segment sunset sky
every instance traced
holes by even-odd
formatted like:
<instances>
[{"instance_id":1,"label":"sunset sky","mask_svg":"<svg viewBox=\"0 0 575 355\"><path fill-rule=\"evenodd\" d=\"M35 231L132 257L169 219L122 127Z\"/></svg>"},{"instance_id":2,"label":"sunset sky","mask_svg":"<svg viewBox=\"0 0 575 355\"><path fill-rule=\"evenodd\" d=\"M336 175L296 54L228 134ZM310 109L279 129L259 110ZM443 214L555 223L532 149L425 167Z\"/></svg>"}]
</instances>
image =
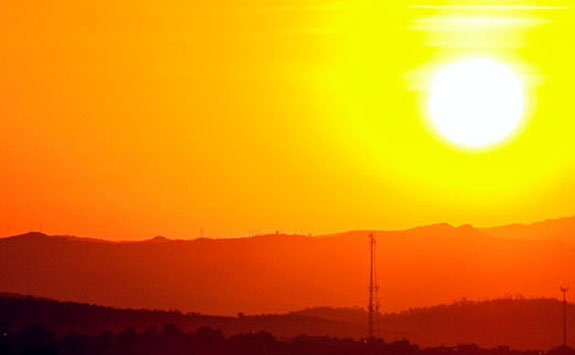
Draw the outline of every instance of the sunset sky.
<instances>
[{"instance_id":1,"label":"sunset sky","mask_svg":"<svg viewBox=\"0 0 575 355\"><path fill-rule=\"evenodd\" d=\"M317 234L356 229L395 229L440 222L486 226L572 215L575 211L575 114L573 88L575 80L574 9L565 1L215 0L211 1L157 0L54 0L32 1L4 0L0 6L0 236L6 236L29 231L119 239L143 239L158 235L187 238L198 237L201 230L210 237L247 235L251 231ZM514 69L524 86L525 109L520 126L504 142L473 151L450 143L430 127L427 103L430 79L443 64L475 56L492 58Z\"/></svg>"}]
</instances>

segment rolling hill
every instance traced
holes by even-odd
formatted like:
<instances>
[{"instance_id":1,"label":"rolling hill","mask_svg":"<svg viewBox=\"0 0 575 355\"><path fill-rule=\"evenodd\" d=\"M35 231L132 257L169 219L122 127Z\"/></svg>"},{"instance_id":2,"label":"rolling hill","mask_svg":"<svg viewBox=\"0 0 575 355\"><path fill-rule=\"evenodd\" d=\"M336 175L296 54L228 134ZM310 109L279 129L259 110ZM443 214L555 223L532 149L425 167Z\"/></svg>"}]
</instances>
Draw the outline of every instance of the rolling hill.
<instances>
[{"instance_id":1,"label":"rolling hill","mask_svg":"<svg viewBox=\"0 0 575 355\"><path fill-rule=\"evenodd\" d=\"M367 231L356 231L325 236L271 235L232 239L171 240L160 238L137 242L117 242L33 233L0 239L0 290L70 301L93 303L107 306L156 309L171 309L225 315L286 312L323 305L334 307L351 307L364 306L366 302L368 266ZM412 307L422 307L451 302L464 296L470 299L483 299L519 294L529 297L557 297L559 284L575 284L575 247L569 241L573 236L574 219L569 218L525 226L511 226L494 229L480 229L469 226L455 227L445 224L432 225L403 231L377 231L378 272L382 310L392 312Z\"/></svg>"},{"instance_id":2,"label":"rolling hill","mask_svg":"<svg viewBox=\"0 0 575 355\"><path fill-rule=\"evenodd\" d=\"M186 314L175 311L160 311L121 309L4 294L0 296L0 327L8 325L8 331L16 332L30 324L42 324L59 337L72 333L98 335L105 331L120 332L130 327L141 333L153 328L160 329L166 324L174 324L186 331L193 331L206 326L221 330L227 335L267 331L280 338L293 338L299 335L362 338L366 331L366 312L361 309L314 308L288 313L231 317L203 315L194 313ZM380 335L387 341L406 339L423 347L452 346L463 344L476 344L482 347L491 348L507 345L515 349L551 349L562 341L561 325L562 303L549 299L499 299L480 302L461 301L453 304L436 306L382 315L379 317ZM571 303L568 307L568 320L570 325L575 319L575 306ZM575 342L575 332L568 339Z\"/></svg>"}]
</instances>

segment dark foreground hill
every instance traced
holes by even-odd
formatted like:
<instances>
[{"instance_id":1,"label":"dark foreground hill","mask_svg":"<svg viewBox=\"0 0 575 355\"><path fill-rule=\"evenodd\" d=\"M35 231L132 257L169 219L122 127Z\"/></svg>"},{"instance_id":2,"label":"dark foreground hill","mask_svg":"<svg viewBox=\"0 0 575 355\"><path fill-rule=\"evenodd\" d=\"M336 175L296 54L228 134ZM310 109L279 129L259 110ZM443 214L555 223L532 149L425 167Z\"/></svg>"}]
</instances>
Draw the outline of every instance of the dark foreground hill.
<instances>
[{"instance_id":1,"label":"dark foreground hill","mask_svg":"<svg viewBox=\"0 0 575 355\"><path fill-rule=\"evenodd\" d=\"M366 230L325 236L273 235L233 239L170 240L159 238L138 242L116 242L32 233L0 240L0 287L2 291L118 307L157 309L176 309L214 314L234 315L238 312L251 313L277 313L323 305L341 308L365 306L369 262ZM376 232L378 257L378 271L384 311L392 311L452 302L463 295L475 299L495 298L519 293L529 297L557 297L560 284L575 284L575 223L574 217L523 226L515 225L481 230L470 226L455 227L445 224L434 225L402 231Z\"/></svg>"},{"instance_id":2,"label":"dark foreground hill","mask_svg":"<svg viewBox=\"0 0 575 355\"><path fill-rule=\"evenodd\" d=\"M29 326L16 333L0 333L0 354L7 355L155 355L163 354L178 355L544 355L575 355L575 351L567 347L559 347L545 353L537 350L517 351L504 346L488 349L472 344L449 347L422 348L405 340L392 342L386 342L380 339L358 340L344 338L299 336L291 339L278 339L266 332L240 334L226 337L221 331L208 328L201 328L193 332L184 332L175 325L169 324L160 329L149 329L143 332L135 332L132 328L118 333L106 332L99 336L89 336L75 333L59 338L54 338L53 334L41 326Z\"/></svg>"},{"instance_id":3,"label":"dark foreground hill","mask_svg":"<svg viewBox=\"0 0 575 355\"><path fill-rule=\"evenodd\" d=\"M11 332L16 332L31 324L42 324L58 337L72 332L96 336L105 331L119 333L130 327L139 332L161 329L164 324L173 324L185 331L194 331L202 327L221 329L226 336L242 333L268 332L281 339L297 337L302 334L310 336L325 336L360 339L365 335L366 313L360 309L315 308L286 314L270 315L240 315L236 317L224 317L195 314L185 314L175 311L126 310L98 306L9 295L5 295L0 298L0 323L10 328ZM423 347L452 346L459 344L476 344L482 347L496 347L504 344L516 349L549 349L562 342L561 302L549 299L501 299L481 302L462 301L457 303L382 315L379 319L380 335L387 341L406 339ZM568 304L568 324L575 324L575 305ZM575 343L575 331L568 340Z\"/></svg>"}]
</instances>

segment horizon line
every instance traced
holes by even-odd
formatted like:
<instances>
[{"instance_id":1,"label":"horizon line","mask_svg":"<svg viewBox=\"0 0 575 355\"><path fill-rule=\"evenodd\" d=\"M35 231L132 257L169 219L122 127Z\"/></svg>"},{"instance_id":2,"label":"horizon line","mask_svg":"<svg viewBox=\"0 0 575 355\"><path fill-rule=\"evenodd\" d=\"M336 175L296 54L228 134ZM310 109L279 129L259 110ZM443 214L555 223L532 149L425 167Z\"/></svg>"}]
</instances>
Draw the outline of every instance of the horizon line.
<instances>
[{"instance_id":1,"label":"horizon line","mask_svg":"<svg viewBox=\"0 0 575 355\"><path fill-rule=\"evenodd\" d=\"M167 241L184 241L207 240L219 240L242 239L269 236L298 236L319 238L336 236L356 232L374 232L378 233L411 231L415 229L446 225L452 228L456 228L469 227L475 229L487 229L511 226L523 226L527 227L537 224L575 218L575 214L563 216L532 220L529 222L515 222L484 226L476 225L469 223L464 223L458 224L447 222L439 222L417 225L409 227L384 229L362 228L314 234L305 232L305 234L296 230L291 233L282 229L266 232L250 234L253 230L248 231L248 234L215 236L177 237L167 237L161 234L150 237L145 237L141 239L112 239L104 237L95 237L66 233L49 233L38 230L31 230L24 232L0 237L0 240L34 234L39 234L50 237L62 237L75 238L85 240L101 241L115 243L134 243L151 241L155 239L164 239Z\"/></svg>"}]
</instances>

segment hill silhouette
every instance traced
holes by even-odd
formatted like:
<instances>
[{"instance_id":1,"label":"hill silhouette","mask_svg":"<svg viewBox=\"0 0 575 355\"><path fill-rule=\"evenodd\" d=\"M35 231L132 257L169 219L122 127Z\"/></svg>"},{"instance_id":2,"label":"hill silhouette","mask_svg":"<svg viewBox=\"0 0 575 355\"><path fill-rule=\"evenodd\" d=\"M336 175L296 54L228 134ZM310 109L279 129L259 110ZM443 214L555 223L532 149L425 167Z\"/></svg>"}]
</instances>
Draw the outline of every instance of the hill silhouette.
<instances>
[{"instance_id":1,"label":"hill silhouette","mask_svg":"<svg viewBox=\"0 0 575 355\"><path fill-rule=\"evenodd\" d=\"M17 332L4 329L0 339L0 353L8 355L30 354L39 355L119 355L123 354L142 355L170 354L175 355L297 355L461 355L575 355L575 350L569 347L557 347L546 352L538 350L518 350L503 346L492 348L483 348L473 344L458 345L451 347L442 347L423 348L406 340L387 342L377 338L363 339L338 338L326 336L321 337L301 335L295 338L279 339L267 332L246 333L229 336L224 335L221 331L205 327L189 332L182 331L176 324L166 324L161 329L153 327L139 333L132 328L116 333L105 332L97 336L73 333L58 337L41 325L30 325Z\"/></svg>"},{"instance_id":2,"label":"hill silhouette","mask_svg":"<svg viewBox=\"0 0 575 355\"><path fill-rule=\"evenodd\" d=\"M174 309L224 315L285 312L322 305L337 307L365 306L368 269L367 231L355 231L324 236L272 235L232 239L171 240L160 238L137 242L114 242L65 236L51 236L35 233L0 239L0 291L118 307L158 309ZM401 231L375 232L378 243L378 274L381 286L382 309L389 312L450 302L464 296L474 299L495 298L519 293L529 297L556 297L560 284L575 284L575 248L568 241L575 219L567 218L525 226L510 226L493 229L480 229L469 226L456 227L440 224ZM551 230L562 235L552 235Z\"/></svg>"},{"instance_id":3,"label":"hill silhouette","mask_svg":"<svg viewBox=\"0 0 575 355\"><path fill-rule=\"evenodd\" d=\"M266 331L281 339L297 337L302 334L309 336L324 336L360 339L366 334L366 312L361 309L337 309L326 307L309 309L285 314L263 315L242 315L234 317L212 316L192 313L186 314L175 311L157 311L121 309L5 294L0 297L0 326L9 327L12 333L20 331L31 324L41 324L57 337L75 333L97 336L106 331L117 333L129 328L141 333L150 329L159 329L165 324L173 324L184 331L195 331L203 327L221 329L224 335L228 336ZM456 303L380 315L380 335L387 341L398 341L404 338L423 347L450 346L461 344L474 344L489 348L507 345L517 349L551 349L561 342L561 302L549 299L500 299L480 302L461 301ZM575 320L575 305L568 304L568 320L572 325ZM568 340L575 343L575 333Z\"/></svg>"},{"instance_id":4,"label":"hill silhouette","mask_svg":"<svg viewBox=\"0 0 575 355\"><path fill-rule=\"evenodd\" d=\"M570 217L548 220L525 225L527 224L514 224L489 228L483 228L482 231L492 236L506 238L528 239L535 240L546 240L563 242L570 245L575 245L575 218Z\"/></svg>"}]
</instances>

